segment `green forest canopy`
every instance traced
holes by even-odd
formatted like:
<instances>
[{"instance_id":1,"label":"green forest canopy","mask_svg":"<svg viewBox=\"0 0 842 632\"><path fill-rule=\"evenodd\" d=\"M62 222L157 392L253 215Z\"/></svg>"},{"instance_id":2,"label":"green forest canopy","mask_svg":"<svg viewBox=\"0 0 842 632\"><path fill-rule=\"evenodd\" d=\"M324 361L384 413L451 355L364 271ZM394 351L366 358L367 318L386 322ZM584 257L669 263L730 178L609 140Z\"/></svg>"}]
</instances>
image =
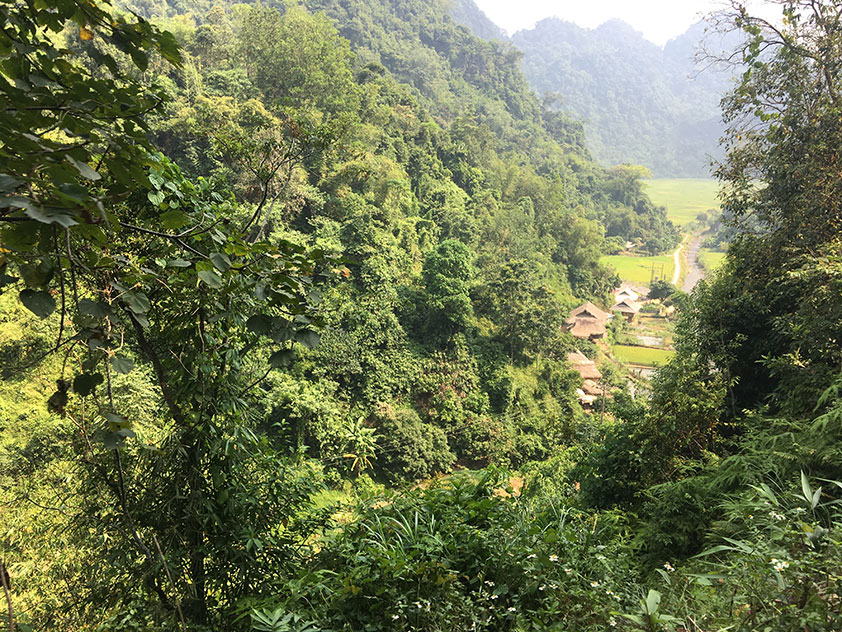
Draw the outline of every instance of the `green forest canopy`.
<instances>
[{"instance_id":1,"label":"green forest canopy","mask_svg":"<svg viewBox=\"0 0 842 632\"><path fill-rule=\"evenodd\" d=\"M651 400L633 399L611 364L602 366L614 396L605 420L582 413L575 392L582 382L565 359L574 347L596 357L597 347L571 339L560 326L569 308L585 298L604 303L616 281L598 262L612 239L635 241L656 253L675 246L678 232L644 194L640 168L598 168L585 151L581 127L531 96L509 45L479 41L449 19L446 4L367 2L296 5L134 5L144 19L100 5L64 0L52 6L4 3L2 83L2 273L0 503L15 510L0 532L10 628L133 630L581 629L674 629L688 621L706 627L765 625L774 630L838 628L839 550L836 533L838 321L836 209L839 118L836 89L842 16L832 5L792 4L782 46L763 21L740 14L724 17L753 37L743 52L753 66L725 106L733 137L721 174L735 222L753 218L731 247L723 271L698 289L681 313L676 356L654 382ZM456 468L469 469L412 491L406 484ZM741 128L746 114L761 116L766 127ZM505 468L518 468L527 486L516 485ZM330 494L357 502L337 511Z\"/></svg>"}]
</instances>

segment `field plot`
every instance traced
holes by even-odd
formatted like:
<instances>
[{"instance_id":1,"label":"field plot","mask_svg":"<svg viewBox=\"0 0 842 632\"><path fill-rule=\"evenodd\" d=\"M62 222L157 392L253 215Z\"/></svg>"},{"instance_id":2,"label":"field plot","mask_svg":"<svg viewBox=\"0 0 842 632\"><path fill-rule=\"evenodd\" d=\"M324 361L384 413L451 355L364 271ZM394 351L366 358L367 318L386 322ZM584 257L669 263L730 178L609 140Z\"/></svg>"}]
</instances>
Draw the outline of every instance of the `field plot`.
<instances>
[{"instance_id":1,"label":"field plot","mask_svg":"<svg viewBox=\"0 0 842 632\"><path fill-rule=\"evenodd\" d=\"M700 249L698 257L700 263L707 273L713 272L722 265L726 255L724 252L717 252L706 249Z\"/></svg>"},{"instance_id":2,"label":"field plot","mask_svg":"<svg viewBox=\"0 0 842 632\"><path fill-rule=\"evenodd\" d=\"M666 206L668 218L683 229L696 220L697 215L710 209L720 207L717 198L718 182L712 179L656 179L644 181L645 191L656 205Z\"/></svg>"},{"instance_id":3,"label":"field plot","mask_svg":"<svg viewBox=\"0 0 842 632\"><path fill-rule=\"evenodd\" d=\"M626 364L646 366L662 366L668 363L674 354L674 351L656 348L621 345L615 345L613 348L613 354L618 360Z\"/></svg>"},{"instance_id":4,"label":"field plot","mask_svg":"<svg viewBox=\"0 0 842 632\"><path fill-rule=\"evenodd\" d=\"M672 280L674 269L674 259L672 254L648 257L625 255L615 255L602 257L600 262L611 267L615 270L622 280L646 286L650 285L653 263L657 274L660 268L660 264L663 264L663 277L668 281Z\"/></svg>"}]
</instances>

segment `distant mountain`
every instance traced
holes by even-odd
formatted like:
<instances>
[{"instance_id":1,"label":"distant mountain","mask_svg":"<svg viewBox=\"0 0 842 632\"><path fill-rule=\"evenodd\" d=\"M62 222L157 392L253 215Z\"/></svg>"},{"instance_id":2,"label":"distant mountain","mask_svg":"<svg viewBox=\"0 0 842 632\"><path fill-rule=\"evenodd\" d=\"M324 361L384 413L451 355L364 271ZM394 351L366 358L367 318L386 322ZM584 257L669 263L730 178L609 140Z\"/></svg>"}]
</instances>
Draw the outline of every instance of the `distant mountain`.
<instances>
[{"instance_id":1,"label":"distant mountain","mask_svg":"<svg viewBox=\"0 0 842 632\"><path fill-rule=\"evenodd\" d=\"M583 121L590 150L601 163L608 165L628 162L646 165L659 177L700 177L709 175L711 158L719 158L718 140L723 129L718 104L730 85L730 76L718 71L697 72L694 62L695 49L705 36L705 23L698 23L662 48L648 41L630 26L619 20L612 20L595 29L585 29L557 18L541 20L533 29L516 32L510 40L523 54L523 70L533 89L555 101L554 106ZM454 17L479 34L476 29L489 30L482 20L472 17L478 11L471 0L458 0L459 10L454 9ZM716 47L726 47L721 41Z\"/></svg>"},{"instance_id":2,"label":"distant mountain","mask_svg":"<svg viewBox=\"0 0 842 632\"><path fill-rule=\"evenodd\" d=\"M506 39L506 35L504 31L488 18L482 10L471 0L453 0L453 5L451 8L451 16L456 22L469 28L474 35L483 39L491 40L498 39Z\"/></svg>"}]
</instances>

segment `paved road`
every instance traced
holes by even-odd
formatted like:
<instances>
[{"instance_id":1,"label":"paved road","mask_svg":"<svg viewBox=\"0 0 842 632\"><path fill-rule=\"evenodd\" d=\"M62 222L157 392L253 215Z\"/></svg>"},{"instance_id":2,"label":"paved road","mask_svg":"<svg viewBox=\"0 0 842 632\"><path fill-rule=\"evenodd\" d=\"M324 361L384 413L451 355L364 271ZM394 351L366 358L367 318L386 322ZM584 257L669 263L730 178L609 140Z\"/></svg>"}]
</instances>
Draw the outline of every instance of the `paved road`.
<instances>
[{"instance_id":1,"label":"paved road","mask_svg":"<svg viewBox=\"0 0 842 632\"><path fill-rule=\"evenodd\" d=\"M697 257L704 238L702 234L694 236L690 244L686 258L688 266L688 272L686 276L683 288L684 292L691 292L697 283L705 277L705 273L699 264Z\"/></svg>"}]
</instances>

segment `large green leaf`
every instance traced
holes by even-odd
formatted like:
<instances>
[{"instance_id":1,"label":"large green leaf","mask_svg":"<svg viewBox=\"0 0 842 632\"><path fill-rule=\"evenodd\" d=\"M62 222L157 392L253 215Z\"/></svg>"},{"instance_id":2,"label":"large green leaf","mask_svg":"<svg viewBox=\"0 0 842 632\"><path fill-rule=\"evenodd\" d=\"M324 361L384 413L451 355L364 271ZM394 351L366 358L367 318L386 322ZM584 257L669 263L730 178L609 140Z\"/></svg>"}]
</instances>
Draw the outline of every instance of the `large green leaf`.
<instances>
[{"instance_id":1,"label":"large green leaf","mask_svg":"<svg viewBox=\"0 0 842 632\"><path fill-rule=\"evenodd\" d=\"M82 396L86 396L92 393L97 386L103 383L104 379L102 375L98 373L93 374L83 373L75 377L73 383L73 388L76 393Z\"/></svg>"},{"instance_id":2,"label":"large green leaf","mask_svg":"<svg viewBox=\"0 0 842 632\"><path fill-rule=\"evenodd\" d=\"M55 301L49 293L45 291L36 291L27 289L20 292L20 299L26 308L41 318L45 318L51 314L55 309L56 305Z\"/></svg>"},{"instance_id":3,"label":"large green leaf","mask_svg":"<svg viewBox=\"0 0 842 632\"><path fill-rule=\"evenodd\" d=\"M134 367L134 363L131 359L121 356L114 356L111 360L111 364L115 371L121 374L129 374Z\"/></svg>"},{"instance_id":4,"label":"large green leaf","mask_svg":"<svg viewBox=\"0 0 842 632\"><path fill-rule=\"evenodd\" d=\"M150 310L150 302L148 297L142 292L128 292L123 295L123 299L126 303L131 311L137 314L144 314Z\"/></svg>"},{"instance_id":5,"label":"large green leaf","mask_svg":"<svg viewBox=\"0 0 842 632\"><path fill-rule=\"evenodd\" d=\"M221 288L223 285L223 280L214 270L199 270L197 273L199 279L212 288L217 289Z\"/></svg>"}]
</instances>

